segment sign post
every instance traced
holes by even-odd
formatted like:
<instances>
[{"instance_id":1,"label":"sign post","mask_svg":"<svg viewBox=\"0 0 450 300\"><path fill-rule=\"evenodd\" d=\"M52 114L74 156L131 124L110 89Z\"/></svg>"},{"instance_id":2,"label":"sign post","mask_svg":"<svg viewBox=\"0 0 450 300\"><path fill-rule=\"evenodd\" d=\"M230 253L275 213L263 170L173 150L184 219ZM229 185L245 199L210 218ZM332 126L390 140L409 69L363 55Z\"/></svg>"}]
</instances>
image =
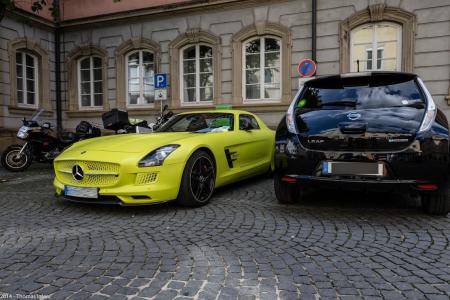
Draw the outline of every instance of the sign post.
<instances>
[{"instance_id":1,"label":"sign post","mask_svg":"<svg viewBox=\"0 0 450 300\"><path fill-rule=\"evenodd\" d=\"M313 60L309 59L304 59L299 62L299 63L297 67L297 71L300 77L299 78L299 88L302 88L305 82L309 80L313 79L317 69L317 65L316 64Z\"/></svg>"},{"instance_id":2,"label":"sign post","mask_svg":"<svg viewBox=\"0 0 450 300\"><path fill-rule=\"evenodd\" d=\"M160 74L155 74L155 91L154 89L155 95L155 99L156 101L160 101L161 111L162 113L162 110L163 106L162 101L167 100L167 86L168 88L167 74L165 73L158 73Z\"/></svg>"}]
</instances>

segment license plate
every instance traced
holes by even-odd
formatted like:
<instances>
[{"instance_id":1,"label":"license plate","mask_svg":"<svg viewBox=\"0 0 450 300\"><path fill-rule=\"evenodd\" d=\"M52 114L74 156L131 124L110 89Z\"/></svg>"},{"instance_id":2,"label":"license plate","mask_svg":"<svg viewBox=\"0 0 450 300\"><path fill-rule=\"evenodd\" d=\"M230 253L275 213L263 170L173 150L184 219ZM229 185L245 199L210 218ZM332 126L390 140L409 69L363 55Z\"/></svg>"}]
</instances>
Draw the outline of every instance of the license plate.
<instances>
[{"instance_id":1,"label":"license plate","mask_svg":"<svg viewBox=\"0 0 450 300\"><path fill-rule=\"evenodd\" d=\"M64 195L69 196L83 198L92 198L97 199L98 197L98 189L94 187L83 187L65 186L64 189Z\"/></svg>"},{"instance_id":2,"label":"license plate","mask_svg":"<svg viewBox=\"0 0 450 300\"><path fill-rule=\"evenodd\" d=\"M375 163L353 162L340 162L324 161L322 167L322 173L325 175L350 175L373 176L383 176L384 172L384 164L380 163Z\"/></svg>"}]
</instances>

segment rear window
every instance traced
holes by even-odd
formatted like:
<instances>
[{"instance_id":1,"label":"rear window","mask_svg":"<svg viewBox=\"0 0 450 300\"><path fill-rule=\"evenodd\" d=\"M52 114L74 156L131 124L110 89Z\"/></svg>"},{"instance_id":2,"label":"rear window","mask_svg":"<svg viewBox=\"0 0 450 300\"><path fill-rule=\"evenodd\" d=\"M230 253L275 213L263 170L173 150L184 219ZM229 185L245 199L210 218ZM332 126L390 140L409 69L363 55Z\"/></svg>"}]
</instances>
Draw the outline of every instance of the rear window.
<instances>
[{"instance_id":1,"label":"rear window","mask_svg":"<svg viewBox=\"0 0 450 300\"><path fill-rule=\"evenodd\" d=\"M325 82L322 87L320 83L314 83L310 86L306 86L297 101L296 108L301 108L312 109L316 108L329 109L345 109L349 107L353 109L366 109L396 107L409 107L424 108L425 105L424 98L415 80L411 79L407 81L401 82L396 81L391 83L384 82L380 79L378 83L373 77L364 81L359 78L338 80L332 84Z\"/></svg>"}]
</instances>

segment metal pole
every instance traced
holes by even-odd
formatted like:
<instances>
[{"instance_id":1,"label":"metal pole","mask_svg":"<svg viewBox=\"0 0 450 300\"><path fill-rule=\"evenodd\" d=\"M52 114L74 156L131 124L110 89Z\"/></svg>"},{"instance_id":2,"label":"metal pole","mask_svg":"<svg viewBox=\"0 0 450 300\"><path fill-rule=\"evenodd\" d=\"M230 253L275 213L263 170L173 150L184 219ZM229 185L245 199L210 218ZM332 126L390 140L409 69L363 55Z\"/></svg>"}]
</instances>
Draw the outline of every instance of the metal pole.
<instances>
[{"instance_id":1,"label":"metal pole","mask_svg":"<svg viewBox=\"0 0 450 300\"><path fill-rule=\"evenodd\" d=\"M60 26L60 14L61 12L60 7L59 0L53 0L53 8L55 12L54 19L55 17L55 29L54 33L55 47L55 77L56 115L57 129L58 133L62 132L63 127L62 124L62 109L61 74L61 62L60 39L60 35L61 31Z\"/></svg>"},{"instance_id":2,"label":"metal pole","mask_svg":"<svg viewBox=\"0 0 450 300\"><path fill-rule=\"evenodd\" d=\"M311 26L312 26L311 30L312 34L311 49L312 53L311 54L311 58L314 62L318 62L316 60L316 51L317 53L316 45L316 41L317 35L316 31L317 19L317 0L312 0L312 21Z\"/></svg>"}]
</instances>

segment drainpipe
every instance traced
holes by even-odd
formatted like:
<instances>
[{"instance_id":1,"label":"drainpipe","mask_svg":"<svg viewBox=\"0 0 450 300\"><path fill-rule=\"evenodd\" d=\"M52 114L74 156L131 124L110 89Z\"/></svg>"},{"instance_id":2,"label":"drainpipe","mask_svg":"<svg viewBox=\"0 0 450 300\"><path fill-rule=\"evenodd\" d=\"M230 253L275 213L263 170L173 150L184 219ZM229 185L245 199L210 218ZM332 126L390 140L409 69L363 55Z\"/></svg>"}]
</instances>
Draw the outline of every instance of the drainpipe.
<instances>
[{"instance_id":1,"label":"drainpipe","mask_svg":"<svg viewBox=\"0 0 450 300\"><path fill-rule=\"evenodd\" d=\"M56 13L54 17L55 21L54 42L55 40L55 82L56 104L56 118L57 128L58 134L62 132L62 103L61 82L61 63L60 40L60 36L61 32L60 25L60 14L61 12L60 7L59 0L53 0L53 8Z\"/></svg>"},{"instance_id":2,"label":"drainpipe","mask_svg":"<svg viewBox=\"0 0 450 300\"><path fill-rule=\"evenodd\" d=\"M312 34L311 49L311 58L314 62L318 62L316 60L316 51L317 53L316 45L316 41L317 35L316 31L317 17L317 0L312 0L312 26L311 30Z\"/></svg>"}]
</instances>

